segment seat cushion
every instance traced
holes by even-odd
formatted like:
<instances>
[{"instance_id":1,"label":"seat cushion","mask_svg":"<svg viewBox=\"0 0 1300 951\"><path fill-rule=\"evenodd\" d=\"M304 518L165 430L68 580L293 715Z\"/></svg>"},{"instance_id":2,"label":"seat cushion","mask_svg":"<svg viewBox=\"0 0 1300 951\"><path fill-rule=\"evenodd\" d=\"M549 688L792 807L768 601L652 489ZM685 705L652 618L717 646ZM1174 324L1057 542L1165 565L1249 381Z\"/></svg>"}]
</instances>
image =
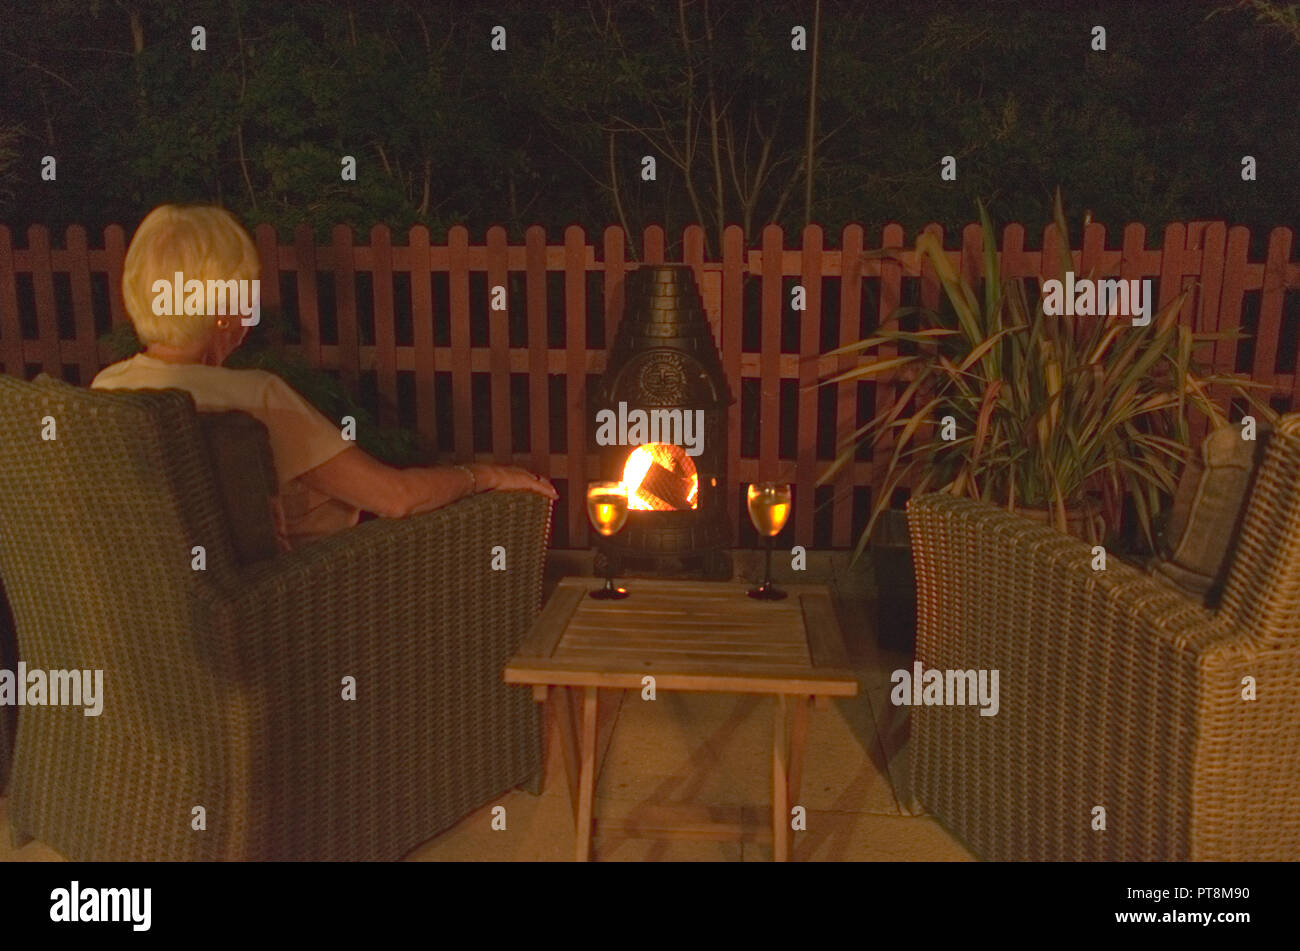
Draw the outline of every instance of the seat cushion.
<instances>
[{"instance_id":1,"label":"seat cushion","mask_svg":"<svg viewBox=\"0 0 1300 951\"><path fill-rule=\"evenodd\" d=\"M1216 601L1226 575L1244 511L1268 435L1267 430L1261 429L1256 440L1243 440L1238 426L1224 426L1207 434L1198 453L1192 455L1181 476L1158 556L1151 565L1155 576L1208 603Z\"/></svg>"},{"instance_id":2,"label":"seat cushion","mask_svg":"<svg viewBox=\"0 0 1300 951\"><path fill-rule=\"evenodd\" d=\"M241 563L246 564L273 557L280 552L273 506L278 489L269 440L264 424L246 413L228 411L197 414L235 551Z\"/></svg>"}]
</instances>

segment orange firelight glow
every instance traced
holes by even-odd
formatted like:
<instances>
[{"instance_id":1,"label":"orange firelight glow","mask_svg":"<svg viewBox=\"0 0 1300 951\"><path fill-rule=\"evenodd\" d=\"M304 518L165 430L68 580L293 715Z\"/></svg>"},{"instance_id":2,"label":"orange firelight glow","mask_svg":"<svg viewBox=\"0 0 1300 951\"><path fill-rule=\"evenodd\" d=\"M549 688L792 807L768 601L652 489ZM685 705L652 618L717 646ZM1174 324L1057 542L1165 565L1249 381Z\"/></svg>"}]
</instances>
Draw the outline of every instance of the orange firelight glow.
<instances>
[{"instance_id":1,"label":"orange firelight glow","mask_svg":"<svg viewBox=\"0 0 1300 951\"><path fill-rule=\"evenodd\" d=\"M673 511L698 508L699 476L693 461L681 446L667 443L648 443L638 447L629 455L623 472L622 481L627 488L629 510Z\"/></svg>"}]
</instances>

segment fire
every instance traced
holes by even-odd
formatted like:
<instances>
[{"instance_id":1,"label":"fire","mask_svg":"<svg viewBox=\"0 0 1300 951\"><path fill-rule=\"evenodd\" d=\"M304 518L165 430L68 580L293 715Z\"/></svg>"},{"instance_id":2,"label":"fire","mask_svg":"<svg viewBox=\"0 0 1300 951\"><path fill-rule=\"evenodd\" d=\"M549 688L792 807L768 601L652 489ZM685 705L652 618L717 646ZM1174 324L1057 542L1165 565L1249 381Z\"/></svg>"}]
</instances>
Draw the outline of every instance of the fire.
<instances>
[{"instance_id":1,"label":"fire","mask_svg":"<svg viewBox=\"0 0 1300 951\"><path fill-rule=\"evenodd\" d=\"M622 480L627 488L629 510L671 511L698 508L699 478L693 462L681 446L668 443L649 443L637 447L629 456L625 465Z\"/></svg>"}]
</instances>

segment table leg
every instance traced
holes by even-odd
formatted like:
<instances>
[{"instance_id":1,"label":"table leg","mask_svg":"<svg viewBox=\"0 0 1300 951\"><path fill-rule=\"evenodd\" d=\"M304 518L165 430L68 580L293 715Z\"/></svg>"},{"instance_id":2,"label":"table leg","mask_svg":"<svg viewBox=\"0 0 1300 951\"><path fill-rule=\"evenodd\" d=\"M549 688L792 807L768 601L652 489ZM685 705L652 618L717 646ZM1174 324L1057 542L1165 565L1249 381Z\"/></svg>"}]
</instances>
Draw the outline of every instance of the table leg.
<instances>
[{"instance_id":1,"label":"table leg","mask_svg":"<svg viewBox=\"0 0 1300 951\"><path fill-rule=\"evenodd\" d=\"M790 762L788 782L788 806L798 806L805 758L806 741L809 719L809 708L812 702L812 697L799 696L790 698L793 705L793 721L790 744Z\"/></svg>"},{"instance_id":2,"label":"table leg","mask_svg":"<svg viewBox=\"0 0 1300 951\"><path fill-rule=\"evenodd\" d=\"M773 721L773 793L772 797L773 861L784 862L788 860L790 823L788 799L787 746L787 699L785 695L778 695Z\"/></svg>"},{"instance_id":3,"label":"table leg","mask_svg":"<svg viewBox=\"0 0 1300 951\"><path fill-rule=\"evenodd\" d=\"M550 692L550 714L551 728L557 736L564 764L564 770L570 795L571 805L576 821L579 797L578 793L580 766L571 688L556 686Z\"/></svg>"},{"instance_id":4,"label":"table leg","mask_svg":"<svg viewBox=\"0 0 1300 951\"><path fill-rule=\"evenodd\" d=\"M802 782L809 717L809 708L813 701L813 697L778 695L773 724L773 792L772 803L773 861L788 861L791 848L791 808L798 803Z\"/></svg>"},{"instance_id":5,"label":"table leg","mask_svg":"<svg viewBox=\"0 0 1300 951\"><path fill-rule=\"evenodd\" d=\"M595 771L598 703L598 687L584 687L581 732L581 767L578 788L577 830L576 841L576 860L582 862L590 861Z\"/></svg>"}]
</instances>

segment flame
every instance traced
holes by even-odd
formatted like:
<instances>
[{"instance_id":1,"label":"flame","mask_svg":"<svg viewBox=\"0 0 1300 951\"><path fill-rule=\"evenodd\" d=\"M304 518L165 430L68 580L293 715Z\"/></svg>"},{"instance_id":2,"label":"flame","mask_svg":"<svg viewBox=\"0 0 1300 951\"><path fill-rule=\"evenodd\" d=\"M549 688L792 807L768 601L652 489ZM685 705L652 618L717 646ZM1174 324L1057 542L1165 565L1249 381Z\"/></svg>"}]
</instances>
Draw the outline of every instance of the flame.
<instances>
[{"instance_id":1,"label":"flame","mask_svg":"<svg viewBox=\"0 0 1300 951\"><path fill-rule=\"evenodd\" d=\"M622 480L627 489L629 510L648 510L669 511L685 508L694 509L698 507L699 479L693 462L681 446L668 443L649 443L637 447L629 456L625 464ZM653 471L655 479L653 486L642 485ZM685 505L677 504L679 499L684 499Z\"/></svg>"},{"instance_id":2,"label":"flame","mask_svg":"<svg viewBox=\"0 0 1300 951\"><path fill-rule=\"evenodd\" d=\"M624 468L622 482L626 486L629 503L629 509L651 509L650 505L641 501L638 495L639 488L651 466L655 460L652 454L643 447L639 447L630 454Z\"/></svg>"}]
</instances>

